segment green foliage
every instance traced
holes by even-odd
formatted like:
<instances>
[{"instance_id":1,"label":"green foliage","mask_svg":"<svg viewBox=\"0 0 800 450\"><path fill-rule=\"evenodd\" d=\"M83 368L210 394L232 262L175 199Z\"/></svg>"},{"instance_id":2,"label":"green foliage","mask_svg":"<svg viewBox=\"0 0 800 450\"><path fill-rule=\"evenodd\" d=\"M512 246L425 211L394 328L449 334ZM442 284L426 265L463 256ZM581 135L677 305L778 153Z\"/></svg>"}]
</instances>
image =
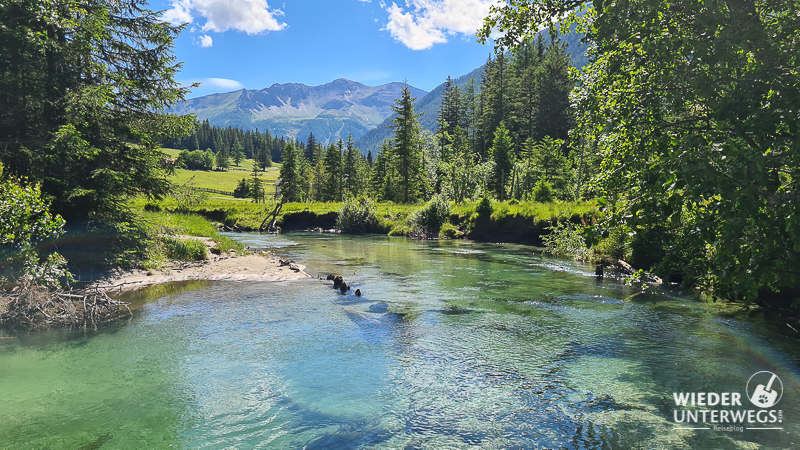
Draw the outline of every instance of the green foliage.
<instances>
[{"instance_id":1,"label":"green foliage","mask_svg":"<svg viewBox=\"0 0 800 450\"><path fill-rule=\"evenodd\" d=\"M250 184L246 178L242 178L236 188L233 192L234 193L234 197L239 198L245 198L250 197Z\"/></svg>"},{"instance_id":2,"label":"green foliage","mask_svg":"<svg viewBox=\"0 0 800 450\"><path fill-rule=\"evenodd\" d=\"M68 269L67 261L63 256L58 253L52 253L42 261L39 256L32 255L25 261L23 279L27 279L41 286L51 289L57 289L62 287L62 279L68 282L75 281Z\"/></svg>"},{"instance_id":3,"label":"green foliage","mask_svg":"<svg viewBox=\"0 0 800 450\"><path fill-rule=\"evenodd\" d=\"M487 197L483 197L479 202L475 209L476 214L479 221L489 221L492 215L493 211L492 201Z\"/></svg>"},{"instance_id":4,"label":"green foliage","mask_svg":"<svg viewBox=\"0 0 800 450\"><path fill-rule=\"evenodd\" d=\"M166 114L165 110L182 99L188 90L173 79L179 67L172 52L174 39L182 28L166 23L159 13L148 10L142 0L109 0L76 1L23 0L1 3L0 48L4 61L0 66L0 90L3 94L3 106L0 110L0 140L3 144L1 158L10 173L41 184L43 193L53 198L55 211L65 216L87 218L92 213L108 213L119 209L127 197L141 194L157 197L165 195L169 188L165 169L160 163L159 143L189 131L192 118Z\"/></svg>"},{"instance_id":5,"label":"green foliage","mask_svg":"<svg viewBox=\"0 0 800 450\"><path fill-rule=\"evenodd\" d=\"M204 203L208 198L208 194L207 192L194 189L193 178L190 178L187 182L182 185L173 185L170 195L177 203L179 210L186 211L197 205Z\"/></svg>"},{"instance_id":6,"label":"green foliage","mask_svg":"<svg viewBox=\"0 0 800 450\"><path fill-rule=\"evenodd\" d=\"M188 169L186 170L201 171L209 171L213 169L214 163L214 157L210 150L202 151L198 150L192 151L185 150L180 152L176 163L181 167Z\"/></svg>"},{"instance_id":7,"label":"green foliage","mask_svg":"<svg viewBox=\"0 0 800 450\"><path fill-rule=\"evenodd\" d=\"M607 232L606 236L599 240L597 244L593 246L594 253L599 256L608 256L615 259L630 260L630 250L629 245L630 243L629 230L626 226L622 225L610 228ZM637 262L633 263L638 267L641 265Z\"/></svg>"},{"instance_id":8,"label":"green foliage","mask_svg":"<svg viewBox=\"0 0 800 450\"><path fill-rule=\"evenodd\" d=\"M300 175L302 166L301 161L302 156L292 142L288 142L283 152L282 163L280 171L280 182L279 187L283 199L288 202L301 200L302 190Z\"/></svg>"},{"instance_id":9,"label":"green foliage","mask_svg":"<svg viewBox=\"0 0 800 450\"><path fill-rule=\"evenodd\" d=\"M459 239L464 237L464 233L459 230L456 226L449 223L444 223L441 228L439 234L439 238L455 239Z\"/></svg>"},{"instance_id":10,"label":"green foliage","mask_svg":"<svg viewBox=\"0 0 800 450\"><path fill-rule=\"evenodd\" d=\"M0 184L0 247L2 251L0 255L0 260L7 258L14 253L27 251L37 243L49 238L56 237L62 233L65 222L60 216L51 214L49 210L49 204L43 199L39 185L26 185L7 179L1 179ZM0 176L1 178L3 169L0 163Z\"/></svg>"},{"instance_id":11,"label":"green foliage","mask_svg":"<svg viewBox=\"0 0 800 450\"><path fill-rule=\"evenodd\" d=\"M255 203L260 203L264 201L265 194L266 190L263 181L259 178L258 165L254 162L249 183L243 179L244 184L240 183L238 188L240 193L246 190L246 195L251 198L252 198Z\"/></svg>"},{"instance_id":12,"label":"green foliage","mask_svg":"<svg viewBox=\"0 0 800 450\"><path fill-rule=\"evenodd\" d=\"M409 223L413 229L429 236L438 236L440 230L450 214L451 206L448 200L440 195L436 195L419 209L412 214Z\"/></svg>"},{"instance_id":13,"label":"green foliage","mask_svg":"<svg viewBox=\"0 0 800 450\"><path fill-rule=\"evenodd\" d=\"M338 147L331 143L324 155L324 173L322 183L322 196L321 200L326 201L342 201L343 197L342 174L343 170L341 140Z\"/></svg>"},{"instance_id":14,"label":"green foliage","mask_svg":"<svg viewBox=\"0 0 800 450\"><path fill-rule=\"evenodd\" d=\"M598 150L602 163L594 186L614 223L624 221L634 235L632 246L652 249L662 255L655 269L663 275L677 273L718 298L753 300L764 290L776 291L797 287L800 277L800 218L798 211L798 146L800 82L800 54L796 51L800 19L797 0L785 2L683 2L678 5L662 0L638 0L631 2L596 2L583 18L588 41L594 42L592 66L585 71L574 95L580 139ZM517 42L540 28L562 19L564 11L573 11L580 3L566 0L527 1L515 0L495 9L480 34L486 39L494 26L505 30L499 44Z\"/></svg>"},{"instance_id":15,"label":"green foliage","mask_svg":"<svg viewBox=\"0 0 800 450\"><path fill-rule=\"evenodd\" d=\"M223 170L227 170L230 166L230 157L228 152L224 150L218 152L215 156L215 160L217 168Z\"/></svg>"},{"instance_id":16,"label":"green foliage","mask_svg":"<svg viewBox=\"0 0 800 450\"><path fill-rule=\"evenodd\" d=\"M149 202L144 205L144 210L150 212L160 212L162 209L161 204L156 202Z\"/></svg>"},{"instance_id":17,"label":"green foliage","mask_svg":"<svg viewBox=\"0 0 800 450\"><path fill-rule=\"evenodd\" d=\"M553 188L551 184L547 182L543 179L540 179L536 184L533 189L532 194L534 200L538 202L549 202L553 201L555 196Z\"/></svg>"},{"instance_id":18,"label":"green foliage","mask_svg":"<svg viewBox=\"0 0 800 450\"><path fill-rule=\"evenodd\" d=\"M590 254L590 250L586 245L585 227L565 221L556 221L549 229L549 234L542 236L542 240L548 253L555 255L571 257L577 260L586 260Z\"/></svg>"},{"instance_id":19,"label":"green foliage","mask_svg":"<svg viewBox=\"0 0 800 450\"><path fill-rule=\"evenodd\" d=\"M411 91L405 84L401 92L401 98L396 100L396 104L391 107L395 115L390 126L394 133L391 143L392 167L397 186L396 195L392 199L408 203L415 201L420 194L422 186L422 158L420 136L420 128L418 118L419 114L414 113L414 102L416 97L411 98Z\"/></svg>"},{"instance_id":20,"label":"green foliage","mask_svg":"<svg viewBox=\"0 0 800 450\"><path fill-rule=\"evenodd\" d=\"M338 213L336 228L346 233L361 233L365 232L376 231L378 227L378 220L376 216L375 207L372 201L366 197L354 198L350 197L344 203Z\"/></svg>"},{"instance_id":21,"label":"green foliage","mask_svg":"<svg viewBox=\"0 0 800 450\"><path fill-rule=\"evenodd\" d=\"M412 228L407 225L399 225L390 230L391 231L387 234L390 236L407 236L411 234L412 232Z\"/></svg>"},{"instance_id":22,"label":"green foliage","mask_svg":"<svg viewBox=\"0 0 800 450\"><path fill-rule=\"evenodd\" d=\"M494 134L494 138L492 146L490 150L490 158L494 163L494 168L492 173L491 182L492 190L500 201L506 200L506 187L510 182L512 178L512 170L514 163L513 144L503 121L501 121Z\"/></svg>"},{"instance_id":23,"label":"green foliage","mask_svg":"<svg viewBox=\"0 0 800 450\"><path fill-rule=\"evenodd\" d=\"M180 239L168 236L163 236L159 238L161 243L164 247L166 256L171 260L188 261L199 261L207 259L207 253L206 246L203 242L193 239Z\"/></svg>"},{"instance_id":24,"label":"green foliage","mask_svg":"<svg viewBox=\"0 0 800 450\"><path fill-rule=\"evenodd\" d=\"M62 234L65 222L60 216L51 214L48 203L43 199L39 185L25 185L16 180L3 178L3 167L0 163L0 270L0 282L19 277L26 277L46 286L57 287L60 279L69 276L66 266L66 260L57 253L47 256L42 263L34 247L38 244L48 239L54 239Z\"/></svg>"}]
</instances>

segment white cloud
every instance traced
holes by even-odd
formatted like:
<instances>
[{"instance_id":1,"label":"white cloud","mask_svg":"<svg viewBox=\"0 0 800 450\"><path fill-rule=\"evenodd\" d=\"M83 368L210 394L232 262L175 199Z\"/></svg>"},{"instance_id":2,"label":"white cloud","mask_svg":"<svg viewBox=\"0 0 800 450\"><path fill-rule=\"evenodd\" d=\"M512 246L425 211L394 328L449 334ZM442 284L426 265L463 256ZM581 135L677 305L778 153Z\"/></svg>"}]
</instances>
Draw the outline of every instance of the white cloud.
<instances>
[{"instance_id":1,"label":"white cloud","mask_svg":"<svg viewBox=\"0 0 800 450\"><path fill-rule=\"evenodd\" d=\"M191 0L170 0L172 9L167 10L163 15L164 20L173 24L174 25L178 25L192 22L193 18L191 14Z\"/></svg>"},{"instance_id":2,"label":"white cloud","mask_svg":"<svg viewBox=\"0 0 800 450\"><path fill-rule=\"evenodd\" d=\"M204 36L201 36L199 42L201 47L206 48L211 47L213 44L213 40L210 36L206 35L202 35Z\"/></svg>"},{"instance_id":3,"label":"white cloud","mask_svg":"<svg viewBox=\"0 0 800 450\"><path fill-rule=\"evenodd\" d=\"M279 9L270 9L266 0L171 0L172 9L167 10L163 16L164 20L174 24L185 23L193 21L193 16L198 15L205 18L206 22L202 27L203 31L223 32L229 30L236 30L245 32L249 34L255 34L267 31L278 31L288 26L276 18L285 14Z\"/></svg>"},{"instance_id":4,"label":"white cloud","mask_svg":"<svg viewBox=\"0 0 800 450\"><path fill-rule=\"evenodd\" d=\"M406 10L393 3L388 7L382 2L381 6L387 11L389 20L384 29L389 31L395 39L413 50L420 50L429 48L436 44L447 42L447 36L459 34L473 36L476 30L481 27L484 18L488 15L490 7L502 2L498 0L405 0Z\"/></svg>"},{"instance_id":5,"label":"white cloud","mask_svg":"<svg viewBox=\"0 0 800 450\"><path fill-rule=\"evenodd\" d=\"M203 80L203 87L208 87L229 90L229 91L238 90L244 88L244 85L238 81L230 79L220 78L207 78Z\"/></svg>"}]
</instances>

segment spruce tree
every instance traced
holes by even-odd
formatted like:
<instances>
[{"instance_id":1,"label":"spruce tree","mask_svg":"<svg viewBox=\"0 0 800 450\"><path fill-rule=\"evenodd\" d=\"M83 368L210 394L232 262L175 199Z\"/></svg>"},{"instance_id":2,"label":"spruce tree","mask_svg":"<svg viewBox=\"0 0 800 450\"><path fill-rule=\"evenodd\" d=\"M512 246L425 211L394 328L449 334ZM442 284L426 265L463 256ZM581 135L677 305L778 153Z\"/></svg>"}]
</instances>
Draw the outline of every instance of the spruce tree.
<instances>
[{"instance_id":1,"label":"spruce tree","mask_svg":"<svg viewBox=\"0 0 800 450\"><path fill-rule=\"evenodd\" d=\"M310 132L304 149L306 157L312 164L316 162L315 157L315 153L317 145L317 141L312 132Z\"/></svg>"},{"instance_id":2,"label":"spruce tree","mask_svg":"<svg viewBox=\"0 0 800 450\"><path fill-rule=\"evenodd\" d=\"M265 196L265 190L263 185L263 181L259 178L258 167L257 163L253 162L253 167L251 173L251 178L249 187L248 191L248 195L252 198L255 203L259 203L263 201Z\"/></svg>"},{"instance_id":3,"label":"spruce tree","mask_svg":"<svg viewBox=\"0 0 800 450\"><path fill-rule=\"evenodd\" d=\"M360 153L354 144L352 136L349 132L347 139L346 147L343 164L343 179L345 195L354 197L357 196L359 188L358 177L360 158Z\"/></svg>"},{"instance_id":4,"label":"spruce tree","mask_svg":"<svg viewBox=\"0 0 800 450\"><path fill-rule=\"evenodd\" d=\"M282 156L282 163L279 175L280 179L279 186L283 200L288 202L299 201L301 194L300 184L298 179L300 167L300 156L297 149L292 141L288 141L285 146Z\"/></svg>"},{"instance_id":5,"label":"spruce tree","mask_svg":"<svg viewBox=\"0 0 800 450\"><path fill-rule=\"evenodd\" d=\"M570 75L570 55L566 52L567 45L554 35L551 42L546 49L543 59L536 71L536 110L535 139L540 140L547 135L555 139L568 140L569 132L575 122L570 103L569 94L575 85Z\"/></svg>"},{"instance_id":6,"label":"spruce tree","mask_svg":"<svg viewBox=\"0 0 800 450\"><path fill-rule=\"evenodd\" d=\"M244 148L238 138L233 141L231 152L231 157L237 168L241 162L244 158Z\"/></svg>"},{"instance_id":7,"label":"spruce tree","mask_svg":"<svg viewBox=\"0 0 800 450\"><path fill-rule=\"evenodd\" d=\"M490 158L494 165L491 178L491 188L497 198L501 201L505 200L506 194L506 186L510 181L512 170L514 165L513 144L512 140L505 126L504 122L501 122L496 130L493 144L490 151Z\"/></svg>"},{"instance_id":8,"label":"spruce tree","mask_svg":"<svg viewBox=\"0 0 800 450\"><path fill-rule=\"evenodd\" d=\"M395 114L389 127L393 130L392 149L398 176L398 200L405 203L414 202L419 196L421 168L420 127L417 117L422 114L415 114L413 103L417 97L411 97L409 86L405 84L401 92L401 97L395 100L395 105L392 105L392 109Z\"/></svg>"},{"instance_id":9,"label":"spruce tree","mask_svg":"<svg viewBox=\"0 0 800 450\"><path fill-rule=\"evenodd\" d=\"M342 165L342 157L340 148L331 143L324 157L324 184L322 188L322 197L324 201L342 201L341 191Z\"/></svg>"}]
</instances>

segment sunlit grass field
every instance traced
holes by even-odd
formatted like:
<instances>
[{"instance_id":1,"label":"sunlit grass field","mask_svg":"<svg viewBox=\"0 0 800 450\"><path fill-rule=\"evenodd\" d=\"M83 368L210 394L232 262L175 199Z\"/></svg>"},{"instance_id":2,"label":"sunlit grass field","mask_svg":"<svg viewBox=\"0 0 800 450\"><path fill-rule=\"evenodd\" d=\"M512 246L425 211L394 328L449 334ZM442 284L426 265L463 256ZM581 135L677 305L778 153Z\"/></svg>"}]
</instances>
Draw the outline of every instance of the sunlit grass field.
<instances>
[{"instance_id":1,"label":"sunlit grass field","mask_svg":"<svg viewBox=\"0 0 800 450\"><path fill-rule=\"evenodd\" d=\"M254 160L250 159L246 159L240 163L238 167L232 164L231 168L226 171L192 171L181 169L176 170L175 176L170 179L175 183L181 185L188 183L194 187L220 190L231 192L236 188L241 179L245 178L250 179ZM266 185L266 191L268 195L274 194L275 190L273 184L278 178L281 165L273 163L273 166L269 168L264 172L260 172L260 178ZM162 151L171 157L177 157L181 150L169 149L162 149Z\"/></svg>"}]
</instances>

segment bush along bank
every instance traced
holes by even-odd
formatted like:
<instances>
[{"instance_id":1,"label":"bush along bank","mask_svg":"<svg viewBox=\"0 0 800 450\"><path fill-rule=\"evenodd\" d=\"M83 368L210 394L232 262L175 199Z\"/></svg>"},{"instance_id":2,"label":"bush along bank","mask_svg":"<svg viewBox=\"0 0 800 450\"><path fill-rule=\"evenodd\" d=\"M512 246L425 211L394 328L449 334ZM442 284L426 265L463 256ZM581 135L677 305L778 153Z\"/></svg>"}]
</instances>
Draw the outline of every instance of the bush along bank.
<instances>
[{"instance_id":1,"label":"bush along bank","mask_svg":"<svg viewBox=\"0 0 800 450\"><path fill-rule=\"evenodd\" d=\"M543 238L555 223L566 222L587 226L597 222L601 214L593 202L494 202L488 199L458 203L449 202L441 196L436 196L424 204L375 203L365 198L350 199L343 203L286 203L277 218L277 224L281 230L338 230L347 233L372 233L421 238L439 238L448 239L467 238L480 241L503 242L542 246ZM258 231L265 218L274 210L274 204L258 204L232 200L212 199L197 205L179 208L177 204L163 203L162 210L188 212L200 215L228 231Z\"/></svg>"}]
</instances>

